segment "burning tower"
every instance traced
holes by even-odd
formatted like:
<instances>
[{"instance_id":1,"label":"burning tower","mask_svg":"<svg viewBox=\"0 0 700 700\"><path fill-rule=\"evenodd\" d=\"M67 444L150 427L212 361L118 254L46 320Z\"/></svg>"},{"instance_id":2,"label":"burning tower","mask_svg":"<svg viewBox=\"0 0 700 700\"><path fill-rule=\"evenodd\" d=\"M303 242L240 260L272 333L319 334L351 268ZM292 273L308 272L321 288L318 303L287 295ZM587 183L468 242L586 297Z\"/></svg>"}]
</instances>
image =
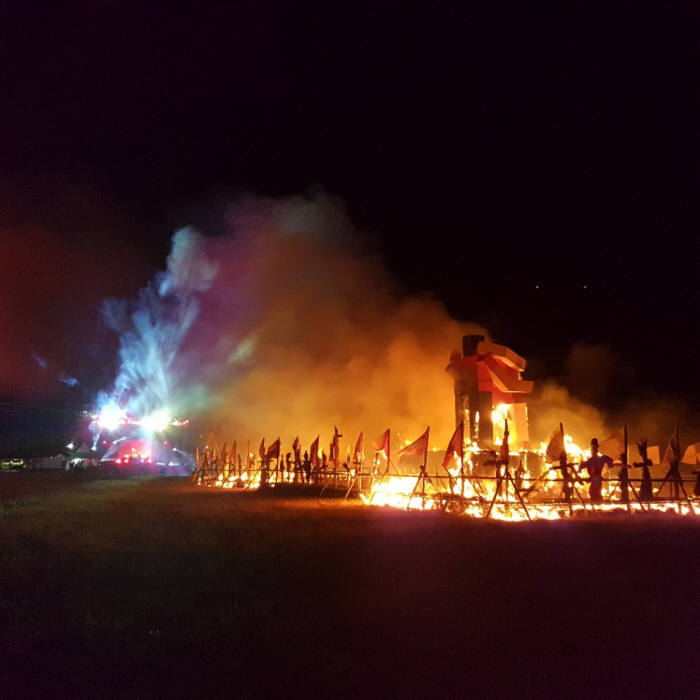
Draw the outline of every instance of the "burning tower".
<instances>
[{"instance_id":1,"label":"burning tower","mask_svg":"<svg viewBox=\"0 0 700 700\"><path fill-rule=\"evenodd\" d=\"M526 400L535 382L521 379L527 361L507 347L487 341L484 335L464 335L462 352L453 351L450 356L450 363L445 370L454 378L455 408L456 425L465 422L465 438L477 443L481 448L492 448L495 441L502 439L504 419L508 417L512 446L517 449L529 449L529 438Z\"/></svg>"}]
</instances>

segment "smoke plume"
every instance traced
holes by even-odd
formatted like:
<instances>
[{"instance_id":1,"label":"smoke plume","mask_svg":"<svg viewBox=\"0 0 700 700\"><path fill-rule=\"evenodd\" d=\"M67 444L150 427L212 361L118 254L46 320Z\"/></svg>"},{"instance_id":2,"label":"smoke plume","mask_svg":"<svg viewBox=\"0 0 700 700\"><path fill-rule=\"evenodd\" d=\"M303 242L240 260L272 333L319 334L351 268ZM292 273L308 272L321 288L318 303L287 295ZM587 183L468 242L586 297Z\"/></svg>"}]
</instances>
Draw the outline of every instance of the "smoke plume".
<instances>
[{"instance_id":1,"label":"smoke plume","mask_svg":"<svg viewBox=\"0 0 700 700\"><path fill-rule=\"evenodd\" d=\"M363 429L370 440L391 426L396 441L414 439L431 425L431 445L444 448L454 426L452 381L444 370L451 350L460 347L462 334L485 330L453 319L435 299L405 295L372 252L371 241L353 229L339 202L324 194L284 199L247 198L228 207L222 233L206 238L187 228L175 234L167 267L134 303L110 301L104 305L105 319L120 335L120 369L111 397L135 414L167 408L173 416L200 418L203 425L220 430L222 439L257 442L264 436L270 442L279 435L287 446L298 433L306 446L320 433L322 445L331 438L335 424L344 435L343 452ZM560 421L579 444L586 446L593 435L602 439L619 426L617 415L608 420L594 405L601 389L624 375L624 363L601 346L574 347L566 364L569 376L563 386L550 381L539 383L530 403L531 437L534 442L546 440Z\"/></svg>"},{"instance_id":2,"label":"smoke plume","mask_svg":"<svg viewBox=\"0 0 700 700\"><path fill-rule=\"evenodd\" d=\"M111 301L104 307L110 326L121 334L121 369L113 392L118 401L128 397L130 411L146 411L164 403L181 415L199 416L229 439L252 440L281 438L289 444L298 433L307 444L320 432L323 443L338 425L348 444L364 429L369 439L388 427L412 440L430 423L436 446L446 443L454 426L452 382L444 370L451 350L460 346L462 334L480 329L451 319L440 303L428 298L405 297L348 222L339 203L325 195L280 200L246 199L228 209L225 234L210 238L197 237L192 231L176 233L166 272L142 293L135 306Z\"/></svg>"},{"instance_id":3,"label":"smoke plume","mask_svg":"<svg viewBox=\"0 0 700 700\"><path fill-rule=\"evenodd\" d=\"M103 306L103 315L107 325L120 334L119 360L120 368L111 397L101 396L97 403L113 402L130 413L143 415L167 406L171 410L179 408L181 401L178 391L186 376L177 381L181 346L197 317L199 310L199 295L209 289L217 271L217 266L206 259L201 238L192 229L182 229L174 234L166 271L159 274L153 282L141 291L137 302L130 304L122 300L112 299L106 300Z\"/></svg>"}]
</instances>

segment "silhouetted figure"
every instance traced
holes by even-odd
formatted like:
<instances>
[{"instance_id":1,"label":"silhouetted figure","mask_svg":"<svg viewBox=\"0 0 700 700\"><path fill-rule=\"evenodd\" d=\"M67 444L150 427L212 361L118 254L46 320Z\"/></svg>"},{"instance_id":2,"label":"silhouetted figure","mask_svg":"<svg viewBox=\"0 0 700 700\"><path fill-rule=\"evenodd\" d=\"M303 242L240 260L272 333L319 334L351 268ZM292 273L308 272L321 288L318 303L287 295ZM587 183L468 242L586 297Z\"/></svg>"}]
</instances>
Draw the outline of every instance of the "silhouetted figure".
<instances>
[{"instance_id":1,"label":"silhouetted figure","mask_svg":"<svg viewBox=\"0 0 700 700\"><path fill-rule=\"evenodd\" d=\"M612 467L613 461L608 455L599 455L599 443L597 438L592 438L591 443L591 450L592 456L583 462L582 466L586 468L588 472L590 485L589 490L589 495L592 502L597 503L602 502L602 485L603 481L602 472L604 467Z\"/></svg>"}]
</instances>

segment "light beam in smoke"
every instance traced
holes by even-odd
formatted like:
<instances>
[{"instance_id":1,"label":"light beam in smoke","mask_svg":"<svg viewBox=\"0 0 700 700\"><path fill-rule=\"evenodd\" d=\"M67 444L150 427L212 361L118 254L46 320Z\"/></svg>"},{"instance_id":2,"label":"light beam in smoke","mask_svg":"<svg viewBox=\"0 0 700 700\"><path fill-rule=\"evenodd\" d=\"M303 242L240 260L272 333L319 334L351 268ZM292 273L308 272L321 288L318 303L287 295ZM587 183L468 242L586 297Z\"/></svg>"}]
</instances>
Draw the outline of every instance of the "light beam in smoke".
<instances>
[{"instance_id":1,"label":"light beam in smoke","mask_svg":"<svg viewBox=\"0 0 700 700\"><path fill-rule=\"evenodd\" d=\"M126 422L126 416L124 412L116 403L110 402L103 406L99 413L96 417L95 421L99 429L110 432L114 432Z\"/></svg>"},{"instance_id":2,"label":"light beam in smoke","mask_svg":"<svg viewBox=\"0 0 700 700\"><path fill-rule=\"evenodd\" d=\"M173 422L167 411L163 409L150 414L144 417L140 423L145 430L151 433L164 431Z\"/></svg>"}]
</instances>

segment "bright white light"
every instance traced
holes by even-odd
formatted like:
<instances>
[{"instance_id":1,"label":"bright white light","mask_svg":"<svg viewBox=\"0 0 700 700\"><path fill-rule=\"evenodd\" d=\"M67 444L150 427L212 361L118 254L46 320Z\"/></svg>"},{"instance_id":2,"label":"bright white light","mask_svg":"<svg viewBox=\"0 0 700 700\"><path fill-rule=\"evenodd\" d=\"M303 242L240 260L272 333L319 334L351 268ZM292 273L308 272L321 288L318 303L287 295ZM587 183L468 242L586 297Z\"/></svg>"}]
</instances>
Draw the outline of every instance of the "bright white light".
<instances>
[{"instance_id":1,"label":"bright white light","mask_svg":"<svg viewBox=\"0 0 700 700\"><path fill-rule=\"evenodd\" d=\"M160 410L144 417L142 421L142 425L148 432L161 432L167 428L171 421L171 418L165 410Z\"/></svg>"},{"instance_id":2,"label":"bright white light","mask_svg":"<svg viewBox=\"0 0 700 700\"><path fill-rule=\"evenodd\" d=\"M71 442L66 445L66 448L70 450L74 450L75 447L73 442Z\"/></svg>"},{"instance_id":3,"label":"bright white light","mask_svg":"<svg viewBox=\"0 0 700 700\"><path fill-rule=\"evenodd\" d=\"M102 408L98 417L98 423L100 427L111 432L115 431L125 420L125 415L122 409L114 403L108 403Z\"/></svg>"}]
</instances>

